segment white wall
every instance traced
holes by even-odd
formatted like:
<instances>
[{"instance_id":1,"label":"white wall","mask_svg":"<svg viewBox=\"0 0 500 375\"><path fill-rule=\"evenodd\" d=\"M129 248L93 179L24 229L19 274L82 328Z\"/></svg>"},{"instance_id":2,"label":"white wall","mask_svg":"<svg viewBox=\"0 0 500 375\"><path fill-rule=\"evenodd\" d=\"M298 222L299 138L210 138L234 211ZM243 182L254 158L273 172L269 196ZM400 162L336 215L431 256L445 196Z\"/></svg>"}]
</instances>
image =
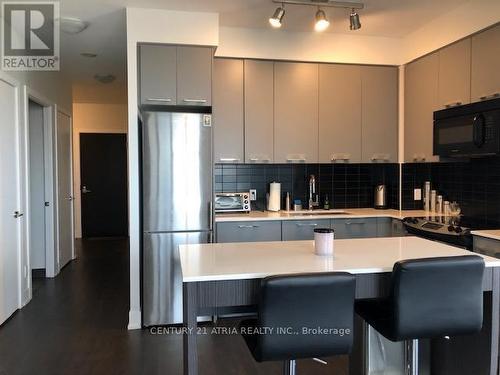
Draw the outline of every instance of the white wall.
<instances>
[{"instance_id":1,"label":"white wall","mask_svg":"<svg viewBox=\"0 0 500 375\"><path fill-rule=\"evenodd\" d=\"M403 44L403 39L399 38L375 37L356 34L343 34L304 32L286 32L281 30L236 28L230 27L220 27L219 46L216 52L216 56L227 57L240 57L264 59L327 62L375 64L388 65L399 65L401 61L401 52Z\"/></svg>"},{"instance_id":2,"label":"white wall","mask_svg":"<svg viewBox=\"0 0 500 375\"><path fill-rule=\"evenodd\" d=\"M138 95L137 80L137 43L149 43L182 44L193 45L214 46L218 45L219 38L218 27L218 14L212 13L183 12L147 9L127 8L127 63L128 85L128 133L129 203L130 268L130 296L129 329L141 329L140 280L140 251L141 235L140 231L139 180L139 148L137 99Z\"/></svg>"},{"instance_id":3,"label":"white wall","mask_svg":"<svg viewBox=\"0 0 500 375\"><path fill-rule=\"evenodd\" d=\"M82 238L81 215L81 193L80 189L81 185L80 176L80 133L127 133L127 105L124 103L73 103L73 147L74 189L75 199L74 203L75 217L75 234L76 238Z\"/></svg>"}]
</instances>

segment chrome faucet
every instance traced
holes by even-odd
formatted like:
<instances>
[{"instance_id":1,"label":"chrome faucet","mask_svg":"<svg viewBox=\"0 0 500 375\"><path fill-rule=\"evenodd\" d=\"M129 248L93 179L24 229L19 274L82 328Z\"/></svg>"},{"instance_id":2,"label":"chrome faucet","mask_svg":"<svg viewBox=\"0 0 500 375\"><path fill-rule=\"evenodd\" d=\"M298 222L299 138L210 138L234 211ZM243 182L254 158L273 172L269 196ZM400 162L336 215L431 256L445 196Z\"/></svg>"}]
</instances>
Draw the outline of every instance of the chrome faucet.
<instances>
[{"instance_id":1,"label":"chrome faucet","mask_svg":"<svg viewBox=\"0 0 500 375\"><path fill-rule=\"evenodd\" d=\"M310 175L309 182L309 198L308 209L312 211L314 207L318 207L319 205L319 196L316 192L316 184L315 175Z\"/></svg>"}]
</instances>

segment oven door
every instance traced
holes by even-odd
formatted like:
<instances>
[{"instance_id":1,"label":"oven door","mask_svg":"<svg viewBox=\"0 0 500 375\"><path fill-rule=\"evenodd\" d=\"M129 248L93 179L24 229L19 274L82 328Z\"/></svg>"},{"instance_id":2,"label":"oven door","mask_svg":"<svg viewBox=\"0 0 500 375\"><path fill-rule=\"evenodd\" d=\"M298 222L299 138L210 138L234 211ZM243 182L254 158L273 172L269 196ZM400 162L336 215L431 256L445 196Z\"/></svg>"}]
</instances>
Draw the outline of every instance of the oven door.
<instances>
[{"instance_id":1,"label":"oven door","mask_svg":"<svg viewBox=\"0 0 500 375\"><path fill-rule=\"evenodd\" d=\"M478 113L440 119L434 120L434 154L445 157L473 156L498 154L500 150L498 129L500 125L500 111L492 111L485 113Z\"/></svg>"},{"instance_id":2,"label":"oven door","mask_svg":"<svg viewBox=\"0 0 500 375\"><path fill-rule=\"evenodd\" d=\"M245 207L244 198L242 194L217 194L215 200L215 212L238 212L245 211Z\"/></svg>"}]
</instances>

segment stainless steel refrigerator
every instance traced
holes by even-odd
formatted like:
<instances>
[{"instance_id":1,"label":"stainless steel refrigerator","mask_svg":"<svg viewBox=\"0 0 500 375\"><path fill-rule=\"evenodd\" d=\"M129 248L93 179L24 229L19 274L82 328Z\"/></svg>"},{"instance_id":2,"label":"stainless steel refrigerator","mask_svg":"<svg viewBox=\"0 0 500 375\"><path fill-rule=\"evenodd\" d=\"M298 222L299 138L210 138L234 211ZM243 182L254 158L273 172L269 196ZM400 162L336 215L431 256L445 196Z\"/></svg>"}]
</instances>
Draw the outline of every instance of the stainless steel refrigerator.
<instances>
[{"instance_id":1,"label":"stainless steel refrigerator","mask_svg":"<svg viewBox=\"0 0 500 375\"><path fill-rule=\"evenodd\" d=\"M178 247L181 244L212 243L213 218L212 213L213 184L212 179L212 139L211 116L206 114L184 113L172 113L152 111L142 111L142 211L143 215L142 288L143 326L162 325L182 323L182 279Z\"/></svg>"}]
</instances>

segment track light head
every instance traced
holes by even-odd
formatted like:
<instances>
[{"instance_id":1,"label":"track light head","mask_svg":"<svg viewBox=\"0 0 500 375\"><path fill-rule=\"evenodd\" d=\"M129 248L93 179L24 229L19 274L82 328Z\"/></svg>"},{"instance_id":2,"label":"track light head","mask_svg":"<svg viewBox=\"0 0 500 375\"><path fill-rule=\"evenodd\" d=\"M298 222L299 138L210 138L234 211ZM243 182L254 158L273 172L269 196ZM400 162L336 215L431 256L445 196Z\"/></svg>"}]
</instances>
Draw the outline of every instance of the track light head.
<instances>
[{"instance_id":1,"label":"track light head","mask_svg":"<svg viewBox=\"0 0 500 375\"><path fill-rule=\"evenodd\" d=\"M359 16L355 9L353 9L351 10L350 19L350 30L357 30L361 28L361 24Z\"/></svg>"},{"instance_id":2,"label":"track light head","mask_svg":"<svg viewBox=\"0 0 500 375\"><path fill-rule=\"evenodd\" d=\"M315 25L315 29L317 32L321 32L326 30L329 27L330 23L328 20L324 11L320 9L317 10L315 17L315 21L316 19Z\"/></svg>"},{"instance_id":3,"label":"track light head","mask_svg":"<svg viewBox=\"0 0 500 375\"><path fill-rule=\"evenodd\" d=\"M285 13L285 10L283 6L281 6L276 9L272 17L270 19L269 17L269 22L273 28L280 28L282 25L282 21L284 17Z\"/></svg>"}]
</instances>

